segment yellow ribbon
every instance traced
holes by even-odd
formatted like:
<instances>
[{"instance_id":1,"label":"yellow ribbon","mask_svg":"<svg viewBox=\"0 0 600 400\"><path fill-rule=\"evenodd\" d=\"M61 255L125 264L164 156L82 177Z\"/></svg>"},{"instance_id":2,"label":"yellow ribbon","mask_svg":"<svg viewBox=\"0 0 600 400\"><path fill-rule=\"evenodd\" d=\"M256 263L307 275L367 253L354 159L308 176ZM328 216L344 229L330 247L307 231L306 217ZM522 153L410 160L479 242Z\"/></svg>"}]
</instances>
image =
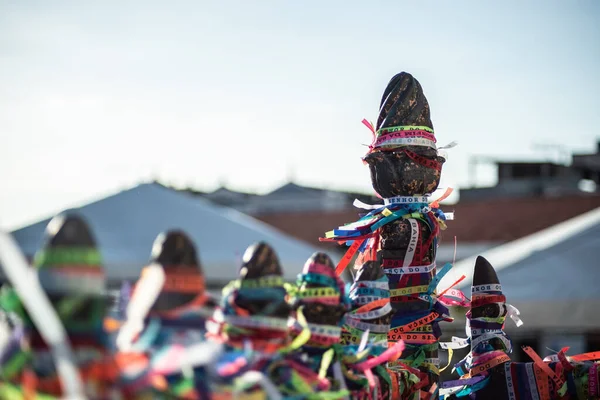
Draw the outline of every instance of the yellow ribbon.
<instances>
[{"instance_id":1,"label":"yellow ribbon","mask_svg":"<svg viewBox=\"0 0 600 400\"><path fill-rule=\"evenodd\" d=\"M453 350L454 349L450 348L448 350L448 362L446 366L439 370L439 372L442 372L449 367L453 356Z\"/></svg>"},{"instance_id":2,"label":"yellow ribbon","mask_svg":"<svg viewBox=\"0 0 600 400\"><path fill-rule=\"evenodd\" d=\"M331 348L325 352L322 357L321 363L318 376L322 379L326 377L327 371L333 360L335 352L334 348Z\"/></svg>"},{"instance_id":3,"label":"yellow ribbon","mask_svg":"<svg viewBox=\"0 0 600 400\"><path fill-rule=\"evenodd\" d=\"M303 314L303 310L304 306L298 308L296 315L296 319L302 328L302 330L299 335L294 339L290 345L281 350L281 354L285 354L291 351L298 349L309 341L311 336L311 332L308 326L308 324Z\"/></svg>"}]
</instances>

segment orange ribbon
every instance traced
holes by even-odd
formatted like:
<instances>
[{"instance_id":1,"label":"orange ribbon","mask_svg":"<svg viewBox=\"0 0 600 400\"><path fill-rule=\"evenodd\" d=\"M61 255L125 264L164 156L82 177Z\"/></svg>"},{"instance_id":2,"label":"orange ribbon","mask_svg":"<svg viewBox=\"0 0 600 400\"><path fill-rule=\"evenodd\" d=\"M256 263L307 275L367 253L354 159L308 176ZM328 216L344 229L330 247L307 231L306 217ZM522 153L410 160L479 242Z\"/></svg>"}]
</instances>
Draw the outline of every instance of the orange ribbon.
<instances>
[{"instance_id":1,"label":"orange ribbon","mask_svg":"<svg viewBox=\"0 0 600 400\"><path fill-rule=\"evenodd\" d=\"M444 200L452 194L453 190L453 188L447 188L443 195L439 198L431 203L430 204L431 208L439 208L439 203Z\"/></svg>"},{"instance_id":2,"label":"orange ribbon","mask_svg":"<svg viewBox=\"0 0 600 400\"><path fill-rule=\"evenodd\" d=\"M355 311L354 313L362 313L370 311L376 308L382 307L389 303L389 298L386 298L377 300L362 306Z\"/></svg>"},{"instance_id":3,"label":"orange ribbon","mask_svg":"<svg viewBox=\"0 0 600 400\"><path fill-rule=\"evenodd\" d=\"M523 350L533 361L554 383L556 386L557 391L562 388L565 382L564 378L561 376L557 376L555 372L548 366L532 348L528 346L524 346ZM562 365L561 363L557 365Z\"/></svg>"},{"instance_id":4,"label":"orange ribbon","mask_svg":"<svg viewBox=\"0 0 600 400\"><path fill-rule=\"evenodd\" d=\"M366 239L361 239L359 240L355 240L338 264L335 269L337 276L340 276L346 268L364 241Z\"/></svg>"}]
</instances>

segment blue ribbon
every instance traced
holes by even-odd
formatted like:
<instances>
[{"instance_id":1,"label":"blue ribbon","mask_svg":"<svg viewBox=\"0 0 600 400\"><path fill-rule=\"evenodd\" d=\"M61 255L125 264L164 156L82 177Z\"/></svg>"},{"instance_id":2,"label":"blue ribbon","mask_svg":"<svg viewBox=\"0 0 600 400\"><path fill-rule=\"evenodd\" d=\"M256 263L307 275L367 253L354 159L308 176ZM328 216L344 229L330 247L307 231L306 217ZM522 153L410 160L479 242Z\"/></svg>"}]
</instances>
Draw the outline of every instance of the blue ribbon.
<instances>
[{"instance_id":1,"label":"blue ribbon","mask_svg":"<svg viewBox=\"0 0 600 400\"><path fill-rule=\"evenodd\" d=\"M360 218L357 222L366 221L374 216L382 216L379 220L365 227L350 229L344 229L343 226L338 229L333 229L334 238L340 239L357 238L364 236L375 231L381 227L408 214L418 213L424 216L427 216L421 212L423 207L428 206L428 203L414 203L410 204L393 204L381 207L371 211ZM393 214L387 216L383 216L380 214L386 209ZM428 225L433 226L431 220Z\"/></svg>"},{"instance_id":2,"label":"blue ribbon","mask_svg":"<svg viewBox=\"0 0 600 400\"><path fill-rule=\"evenodd\" d=\"M306 274L300 274L298 277L298 285L303 283L316 284L327 286L337 289L338 287L337 282L334 278L327 276L319 274L311 273Z\"/></svg>"},{"instance_id":3,"label":"blue ribbon","mask_svg":"<svg viewBox=\"0 0 600 400\"><path fill-rule=\"evenodd\" d=\"M238 295L247 299L251 299L266 300L270 299L277 300L284 298L286 293L285 289L281 288L273 287L271 288L240 288L238 291Z\"/></svg>"},{"instance_id":4,"label":"blue ribbon","mask_svg":"<svg viewBox=\"0 0 600 400\"><path fill-rule=\"evenodd\" d=\"M133 344L133 351L143 352L150 348L158 336L161 331L162 325L160 319L156 318L150 318L147 322L146 327L136 343Z\"/></svg>"},{"instance_id":5,"label":"blue ribbon","mask_svg":"<svg viewBox=\"0 0 600 400\"><path fill-rule=\"evenodd\" d=\"M360 296L368 296L385 298L389 297L389 290L374 288L362 287L353 290L350 294L350 299L354 299Z\"/></svg>"}]
</instances>

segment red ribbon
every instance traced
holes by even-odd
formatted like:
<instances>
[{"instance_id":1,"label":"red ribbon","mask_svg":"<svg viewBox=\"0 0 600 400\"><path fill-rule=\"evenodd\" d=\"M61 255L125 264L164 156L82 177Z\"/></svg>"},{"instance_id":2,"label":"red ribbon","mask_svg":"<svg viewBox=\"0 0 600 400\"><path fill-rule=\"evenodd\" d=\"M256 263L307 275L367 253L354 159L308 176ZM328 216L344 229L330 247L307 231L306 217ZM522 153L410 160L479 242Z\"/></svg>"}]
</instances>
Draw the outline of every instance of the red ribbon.
<instances>
[{"instance_id":1,"label":"red ribbon","mask_svg":"<svg viewBox=\"0 0 600 400\"><path fill-rule=\"evenodd\" d=\"M337 276L340 276L346 268L364 241L366 239L361 239L359 240L355 240L354 242L347 251L336 267L336 272Z\"/></svg>"}]
</instances>

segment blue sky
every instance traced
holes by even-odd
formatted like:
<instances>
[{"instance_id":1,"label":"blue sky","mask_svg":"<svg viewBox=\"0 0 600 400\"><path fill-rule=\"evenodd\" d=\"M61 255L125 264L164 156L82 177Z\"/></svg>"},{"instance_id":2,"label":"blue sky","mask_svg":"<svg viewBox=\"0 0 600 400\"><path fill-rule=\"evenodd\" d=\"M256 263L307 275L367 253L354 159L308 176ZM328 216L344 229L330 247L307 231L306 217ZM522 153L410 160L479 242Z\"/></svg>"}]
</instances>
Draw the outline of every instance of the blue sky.
<instances>
[{"instance_id":1,"label":"blue sky","mask_svg":"<svg viewBox=\"0 0 600 400\"><path fill-rule=\"evenodd\" d=\"M10 229L155 177L177 185L212 190L222 182L235 189L264 192L285 182L290 174L301 184L370 191L368 169L360 162L371 133L359 123L364 117L375 120L382 91L390 78L399 71L410 71L421 83L430 102L438 143L458 142L444 168L444 185L459 187L469 183L468 160L474 154L513 159L553 157L554 153L533 148L538 143L561 145L572 151L592 152L600 132L600 2L594 1L367 1L113 1L56 1L0 2L0 227ZM478 170L479 185L494 184L493 168Z\"/></svg>"}]
</instances>

